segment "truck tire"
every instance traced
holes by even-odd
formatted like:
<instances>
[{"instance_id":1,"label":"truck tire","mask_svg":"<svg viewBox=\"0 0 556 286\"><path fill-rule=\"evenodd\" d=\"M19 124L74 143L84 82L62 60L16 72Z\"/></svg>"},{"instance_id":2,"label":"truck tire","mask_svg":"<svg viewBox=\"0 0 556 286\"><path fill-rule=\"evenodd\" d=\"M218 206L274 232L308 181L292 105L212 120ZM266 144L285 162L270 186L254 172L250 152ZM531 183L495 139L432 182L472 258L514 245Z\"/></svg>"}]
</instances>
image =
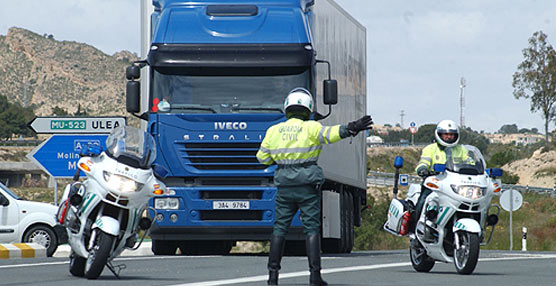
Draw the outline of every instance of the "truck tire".
<instances>
[{"instance_id":1,"label":"truck tire","mask_svg":"<svg viewBox=\"0 0 556 286\"><path fill-rule=\"evenodd\" d=\"M346 246L345 253L351 253L354 243L354 205L353 196L351 192L348 192L347 195L348 199L347 200L347 219L346 230L347 234L346 241Z\"/></svg>"},{"instance_id":2,"label":"truck tire","mask_svg":"<svg viewBox=\"0 0 556 286\"><path fill-rule=\"evenodd\" d=\"M23 242L36 243L45 247L47 256L50 257L53 255L56 250L58 245L58 241L56 236L53 230L49 226L43 225L37 225L32 227L26 231L23 238Z\"/></svg>"},{"instance_id":3,"label":"truck tire","mask_svg":"<svg viewBox=\"0 0 556 286\"><path fill-rule=\"evenodd\" d=\"M100 230L96 230L98 232L95 238L96 240L93 245L92 249L89 250L89 255L86 261L85 266L85 277L88 279L97 279L100 275L106 264L109 256L112 249L115 237L104 232Z\"/></svg>"},{"instance_id":4,"label":"truck tire","mask_svg":"<svg viewBox=\"0 0 556 286\"><path fill-rule=\"evenodd\" d=\"M151 249L154 255L174 255L176 254L177 246L177 241L156 240L153 239Z\"/></svg>"}]
</instances>

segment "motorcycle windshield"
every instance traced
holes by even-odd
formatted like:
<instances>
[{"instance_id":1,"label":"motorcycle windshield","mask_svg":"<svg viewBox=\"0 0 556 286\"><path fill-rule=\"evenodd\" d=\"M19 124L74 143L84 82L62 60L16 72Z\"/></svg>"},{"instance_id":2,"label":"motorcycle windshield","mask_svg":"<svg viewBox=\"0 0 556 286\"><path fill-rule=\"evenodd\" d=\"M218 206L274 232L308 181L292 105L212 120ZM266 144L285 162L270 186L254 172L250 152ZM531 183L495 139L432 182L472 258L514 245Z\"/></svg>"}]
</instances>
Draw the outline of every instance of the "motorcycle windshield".
<instances>
[{"instance_id":1,"label":"motorcycle windshield","mask_svg":"<svg viewBox=\"0 0 556 286\"><path fill-rule=\"evenodd\" d=\"M461 174L470 175L479 175L484 173L486 165L483 157L480 151L476 147L468 145L455 145L457 146L446 148L446 169L453 172Z\"/></svg>"},{"instance_id":2,"label":"motorcycle windshield","mask_svg":"<svg viewBox=\"0 0 556 286\"><path fill-rule=\"evenodd\" d=\"M106 140L106 153L113 158L122 163L137 168L145 169L150 168L156 157L156 150L154 140L150 134L132 126L122 126L113 130Z\"/></svg>"}]
</instances>

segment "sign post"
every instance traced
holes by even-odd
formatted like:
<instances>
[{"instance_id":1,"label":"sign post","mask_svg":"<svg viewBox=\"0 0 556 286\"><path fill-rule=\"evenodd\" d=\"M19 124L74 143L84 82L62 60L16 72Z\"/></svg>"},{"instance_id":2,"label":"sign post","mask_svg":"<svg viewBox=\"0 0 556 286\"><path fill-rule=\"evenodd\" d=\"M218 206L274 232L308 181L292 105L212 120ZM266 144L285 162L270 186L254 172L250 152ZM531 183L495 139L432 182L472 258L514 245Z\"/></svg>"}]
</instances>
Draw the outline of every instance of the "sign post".
<instances>
[{"instance_id":1,"label":"sign post","mask_svg":"<svg viewBox=\"0 0 556 286\"><path fill-rule=\"evenodd\" d=\"M414 134L417 132L418 128L417 129L416 124L415 122L411 122L410 125L409 130L411 134L411 144L414 145Z\"/></svg>"},{"instance_id":2,"label":"sign post","mask_svg":"<svg viewBox=\"0 0 556 286\"><path fill-rule=\"evenodd\" d=\"M510 212L509 220L510 238L510 251L514 250L513 249L512 217L513 211L514 211L520 208L523 202L523 198L520 192L512 189L504 191L500 197L499 201L503 209Z\"/></svg>"}]
</instances>

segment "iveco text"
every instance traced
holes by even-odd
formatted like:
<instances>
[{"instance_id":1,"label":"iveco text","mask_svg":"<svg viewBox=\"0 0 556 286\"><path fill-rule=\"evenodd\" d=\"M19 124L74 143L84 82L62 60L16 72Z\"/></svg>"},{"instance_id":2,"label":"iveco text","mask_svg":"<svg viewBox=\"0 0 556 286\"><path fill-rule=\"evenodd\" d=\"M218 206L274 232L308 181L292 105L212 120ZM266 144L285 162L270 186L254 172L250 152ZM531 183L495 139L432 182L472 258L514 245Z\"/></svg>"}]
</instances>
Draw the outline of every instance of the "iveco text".
<instances>
[{"instance_id":1,"label":"iveco text","mask_svg":"<svg viewBox=\"0 0 556 286\"><path fill-rule=\"evenodd\" d=\"M243 130L247 128L247 126L246 122L214 122L214 126L215 130L239 130L239 129Z\"/></svg>"}]
</instances>

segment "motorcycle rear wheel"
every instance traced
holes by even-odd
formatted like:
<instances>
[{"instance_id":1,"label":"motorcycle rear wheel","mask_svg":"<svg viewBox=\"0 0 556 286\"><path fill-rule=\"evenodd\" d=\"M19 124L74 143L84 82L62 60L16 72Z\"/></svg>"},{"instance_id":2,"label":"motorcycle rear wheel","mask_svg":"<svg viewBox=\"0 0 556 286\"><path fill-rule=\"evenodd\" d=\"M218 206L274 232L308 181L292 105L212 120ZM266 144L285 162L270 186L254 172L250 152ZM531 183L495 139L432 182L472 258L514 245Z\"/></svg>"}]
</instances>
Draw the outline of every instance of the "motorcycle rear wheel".
<instances>
[{"instance_id":1,"label":"motorcycle rear wheel","mask_svg":"<svg viewBox=\"0 0 556 286\"><path fill-rule=\"evenodd\" d=\"M69 270L72 275L78 277L83 277L85 269L86 259L77 255L74 251L71 251L71 253L69 257L70 260L69 265Z\"/></svg>"},{"instance_id":2,"label":"motorcycle rear wheel","mask_svg":"<svg viewBox=\"0 0 556 286\"><path fill-rule=\"evenodd\" d=\"M92 248L90 249L88 258L87 258L85 266L85 277L88 279L97 279L100 275L107 262L115 237L97 229L98 230L93 230L98 232L95 238L95 241Z\"/></svg>"},{"instance_id":3,"label":"motorcycle rear wheel","mask_svg":"<svg viewBox=\"0 0 556 286\"><path fill-rule=\"evenodd\" d=\"M417 239L411 239L410 244L410 259L413 267L416 271L421 272L428 272L434 267L435 261L428 256L424 248Z\"/></svg>"},{"instance_id":4,"label":"motorcycle rear wheel","mask_svg":"<svg viewBox=\"0 0 556 286\"><path fill-rule=\"evenodd\" d=\"M470 233L465 231L458 231L453 234L458 237L459 246L457 245L454 239L454 254L453 256L454 260L454 264L458 273L467 275L472 273L477 265L480 249L480 242L478 234L474 233Z\"/></svg>"}]
</instances>

